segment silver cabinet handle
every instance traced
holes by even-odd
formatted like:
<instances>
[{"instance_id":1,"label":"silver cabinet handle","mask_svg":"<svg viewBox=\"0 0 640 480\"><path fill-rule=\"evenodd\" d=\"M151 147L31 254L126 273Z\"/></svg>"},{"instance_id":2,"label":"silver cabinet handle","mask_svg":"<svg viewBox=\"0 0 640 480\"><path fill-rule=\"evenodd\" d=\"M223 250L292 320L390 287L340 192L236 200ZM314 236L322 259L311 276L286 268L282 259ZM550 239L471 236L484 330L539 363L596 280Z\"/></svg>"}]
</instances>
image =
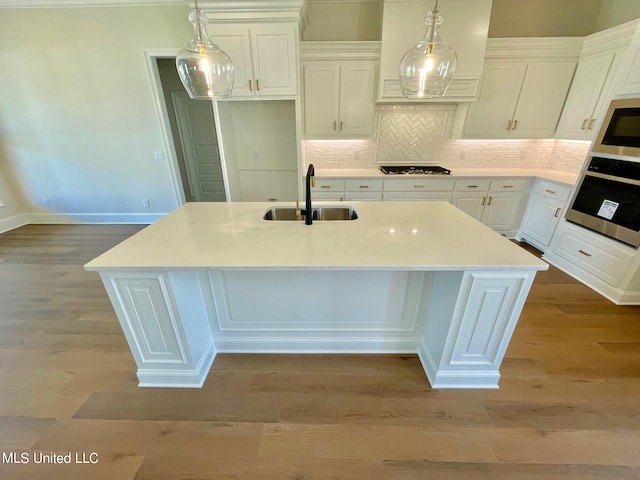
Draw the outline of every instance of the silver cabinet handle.
<instances>
[{"instance_id":1,"label":"silver cabinet handle","mask_svg":"<svg viewBox=\"0 0 640 480\"><path fill-rule=\"evenodd\" d=\"M596 119L592 118L589 123L588 130L592 130L593 128L593 127L595 120Z\"/></svg>"},{"instance_id":2,"label":"silver cabinet handle","mask_svg":"<svg viewBox=\"0 0 640 480\"><path fill-rule=\"evenodd\" d=\"M249 89L252 93L253 92L252 85L252 80L247 81L249 82Z\"/></svg>"},{"instance_id":3,"label":"silver cabinet handle","mask_svg":"<svg viewBox=\"0 0 640 480\"><path fill-rule=\"evenodd\" d=\"M556 194L556 192L552 190L546 189L545 188L545 192L552 194Z\"/></svg>"},{"instance_id":4,"label":"silver cabinet handle","mask_svg":"<svg viewBox=\"0 0 640 480\"><path fill-rule=\"evenodd\" d=\"M511 126L512 122L510 119L507 123L506 130L509 131L511 130Z\"/></svg>"},{"instance_id":5,"label":"silver cabinet handle","mask_svg":"<svg viewBox=\"0 0 640 480\"><path fill-rule=\"evenodd\" d=\"M590 120L588 119L584 119L583 123L582 124L581 129L584 130L586 129L587 123Z\"/></svg>"},{"instance_id":6,"label":"silver cabinet handle","mask_svg":"<svg viewBox=\"0 0 640 480\"><path fill-rule=\"evenodd\" d=\"M484 206L486 202L486 197L482 197L481 207L482 206Z\"/></svg>"},{"instance_id":7,"label":"silver cabinet handle","mask_svg":"<svg viewBox=\"0 0 640 480\"><path fill-rule=\"evenodd\" d=\"M514 125L512 130L513 130L517 129L518 123L518 121L516 120L514 120Z\"/></svg>"},{"instance_id":8,"label":"silver cabinet handle","mask_svg":"<svg viewBox=\"0 0 640 480\"><path fill-rule=\"evenodd\" d=\"M424 188L424 185L414 185L414 188Z\"/></svg>"},{"instance_id":9,"label":"silver cabinet handle","mask_svg":"<svg viewBox=\"0 0 640 480\"><path fill-rule=\"evenodd\" d=\"M340 124L340 131L343 131L343 122L341 119Z\"/></svg>"},{"instance_id":10,"label":"silver cabinet handle","mask_svg":"<svg viewBox=\"0 0 640 480\"><path fill-rule=\"evenodd\" d=\"M491 205L492 199L491 195L490 197L489 195L487 204L488 206Z\"/></svg>"},{"instance_id":11,"label":"silver cabinet handle","mask_svg":"<svg viewBox=\"0 0 640 480\"><path fill-rule=\"evenodd\" d=\"M556 219L559 215L561 210L561 207L558 207L555 212L554 216Z\"/></svg>"},{"instance_id":12,"label":"silver cabinet handle","mask_svg":"<svg viewBox=\"0 0 640 480\"><path fill-rule=\"evenodd\" d=\"M256 79L256 87L257 91L260 91L259 83L259 79Z\"/></svg>"},{"instance_id":13,"label":"silver cabinet handle","mask_svg":"<svg viewBox=\"0 0 640 480\"><path fill-rule=\"evenodd\" d=\"M370 187L367 185L359 185L359 188L364 189L366 189Z\"/></svg>"},{"instance_id":14,"label":"silver cabinet handle","mask_svg":"<svg viewBox=\"0 0 640 480\"><path fill-rule=\"evenodd\" d=\"M333 123L333 131L336 131L337 122L335 120Z\"/></svg>"},{"instance_id":15,"label":"silver cabinet handle","mask_svg":"<svg viewBox=\"0 0 640 480\"><path fill-rule=\"evenodd\" d=\"M589 253L584 251L585 250L579 249L578 252L588 257L590 257L593 255Z\"/></svg>"},{"instance_id":16,"label":"silver cabinet handle","mask_svg":"<svg viewBox=\"0 0 640 480\"><path fill-rule=\"evenodd\" d=\"M320 188L324 189L328 189L331 188L330 185L321 185Z\"/></svg>"},{"instance_id":17,"label":"silver cabinet handle","mask_svg":"<svg viewBox=\"0 0 640 480\"><path fill-rule=\"evenodd\" d=\"M479 186L475 185L467 185L467 188L476 188Z\"/></svg>"},{"instance_id":18,"label":"silver cabinet handle","mask_svg":"<svg viewBox=\"0 0 640 480\"><path fill-rule=\"evenodd\" d=\"M502 188L508 189L510 188L514 188L514 185L503 185Z\"/></svg>"}]
</instances>

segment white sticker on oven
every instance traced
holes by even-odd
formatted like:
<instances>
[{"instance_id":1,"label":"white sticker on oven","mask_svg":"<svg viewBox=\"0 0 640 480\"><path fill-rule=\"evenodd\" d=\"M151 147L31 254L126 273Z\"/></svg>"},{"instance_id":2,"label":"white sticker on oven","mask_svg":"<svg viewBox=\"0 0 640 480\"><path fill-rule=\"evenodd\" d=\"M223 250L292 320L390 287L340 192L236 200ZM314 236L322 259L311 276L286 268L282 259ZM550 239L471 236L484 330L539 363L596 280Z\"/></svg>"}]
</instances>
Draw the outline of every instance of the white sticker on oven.
<instances>
[{"instance_id":1,"label":"white sticker on oven","mask_svg":"<svg viewBox=\"0 0 640 480\"><path fill-rule=\"evenodd\" d=\"M597 215L608 220L611 220L615 213L620 203L615 202L605 199L599 209Z\"/></svg>"}]
</instances>

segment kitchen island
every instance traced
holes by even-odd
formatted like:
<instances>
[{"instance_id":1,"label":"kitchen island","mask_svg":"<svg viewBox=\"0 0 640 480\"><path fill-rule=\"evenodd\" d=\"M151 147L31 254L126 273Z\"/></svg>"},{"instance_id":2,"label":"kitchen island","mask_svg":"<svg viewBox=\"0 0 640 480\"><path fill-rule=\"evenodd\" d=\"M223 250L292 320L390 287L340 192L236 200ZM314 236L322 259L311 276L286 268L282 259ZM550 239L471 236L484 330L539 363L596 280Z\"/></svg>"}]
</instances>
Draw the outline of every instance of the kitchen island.
<instances>
[{"instance_id":1,"label":"kitchen island","mask_svg":"<svg viewBox=\"0 0 640 480\"><path fill-rule=\"evenodd\" d=\"M497 388L501 363L536 272L548 268L547 264L446 202L349 202L359 216L356 220L316 221L309 226L300 221L269 221L261 218L272 203L188 203L85 265L86 270L99 272L138 366L139 386L168 387L202 387L217 352L374 353L417 353L432 388Z\"/></svg>"}]
</instances>

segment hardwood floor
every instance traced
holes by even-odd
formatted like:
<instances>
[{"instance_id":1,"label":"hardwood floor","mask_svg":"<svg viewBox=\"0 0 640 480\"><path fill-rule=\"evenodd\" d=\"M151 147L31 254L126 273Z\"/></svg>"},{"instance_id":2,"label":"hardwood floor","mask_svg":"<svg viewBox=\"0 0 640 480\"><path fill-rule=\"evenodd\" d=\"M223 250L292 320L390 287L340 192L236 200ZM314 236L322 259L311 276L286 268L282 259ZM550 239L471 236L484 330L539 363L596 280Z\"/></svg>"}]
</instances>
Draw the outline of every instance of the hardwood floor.
<instances>
[{"instance_id":1,"label":"hardwood floor","mask_svg":"<svg viewBox=\"0 0 640 480\"><path fill-rule=\"evenodd\" d=\"M431 390L416 355L218 355L203 389L138 389L134 363L98 275L83 270L83 264L140 229L136 226L32 225L0 235L0 427L0 479L92 479L145 480L184 479L310 480L331 479L403 480L425 479L508 480L519 479L584 480L640 480L640 307L616 306L554 268L538 275L503 364L499 391ZM71 453L71 463L35 463L42 458ZM14 463L24 454L30 463Z\"/></svg>"}]
</instances>

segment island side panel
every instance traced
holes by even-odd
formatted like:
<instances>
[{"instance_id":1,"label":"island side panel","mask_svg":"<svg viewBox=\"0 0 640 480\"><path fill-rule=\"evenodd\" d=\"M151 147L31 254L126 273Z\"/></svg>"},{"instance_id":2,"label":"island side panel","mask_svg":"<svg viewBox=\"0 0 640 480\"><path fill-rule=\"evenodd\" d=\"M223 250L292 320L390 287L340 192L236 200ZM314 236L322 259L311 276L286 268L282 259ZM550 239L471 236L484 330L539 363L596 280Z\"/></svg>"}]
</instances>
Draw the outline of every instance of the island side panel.
<instances>
[{"instance_id":1,"label":"island side panel","mask_svg":"<svg viewBox=\"0 0 640 480\"><path fill-rule=\"evenodd\" d=\"M416 353L424 317L417 314L425 277L425 272L395 271L302 270L275 271L209 270L210 293L214 310L211 316L216 346L219 352L376 353Z\"/></svg>"},{"instance_id":2,"label":"island side panel","mask_svg":"<svg viewBox=\"0 0 640 480\"><path fill-rule=\"evenodd\" d=\"M143 271L139 272L99 272L137 365L137 376L140 381L139 386L150 387L185 387L198 388L203 385L216 353L208 321L208 316L201 289L201 280L197 272L164 272Z\"/></svg>"},{"instance_id":3,"label":"island side panel","mask_svg":"<svg viewBox=\"0 0 640 480\"><path fill-rule=\"evenodd\" d=\"M497 388L500 376L499 369L503 358L535 276L535 271L467 271L463 276L458 289L454 289L455 283L452 278L440 274L435 280L431 295L431 303L442 301L444 306L428 309L424 332L419 353L432 388ZM443 343L443 325L448 323L448 331ZM451 309L451 299L456 296L455 307ZM447 284L451 289L447 294ZM451 315L447 321L450 310Z\"/></svg>"}]
</instances>

